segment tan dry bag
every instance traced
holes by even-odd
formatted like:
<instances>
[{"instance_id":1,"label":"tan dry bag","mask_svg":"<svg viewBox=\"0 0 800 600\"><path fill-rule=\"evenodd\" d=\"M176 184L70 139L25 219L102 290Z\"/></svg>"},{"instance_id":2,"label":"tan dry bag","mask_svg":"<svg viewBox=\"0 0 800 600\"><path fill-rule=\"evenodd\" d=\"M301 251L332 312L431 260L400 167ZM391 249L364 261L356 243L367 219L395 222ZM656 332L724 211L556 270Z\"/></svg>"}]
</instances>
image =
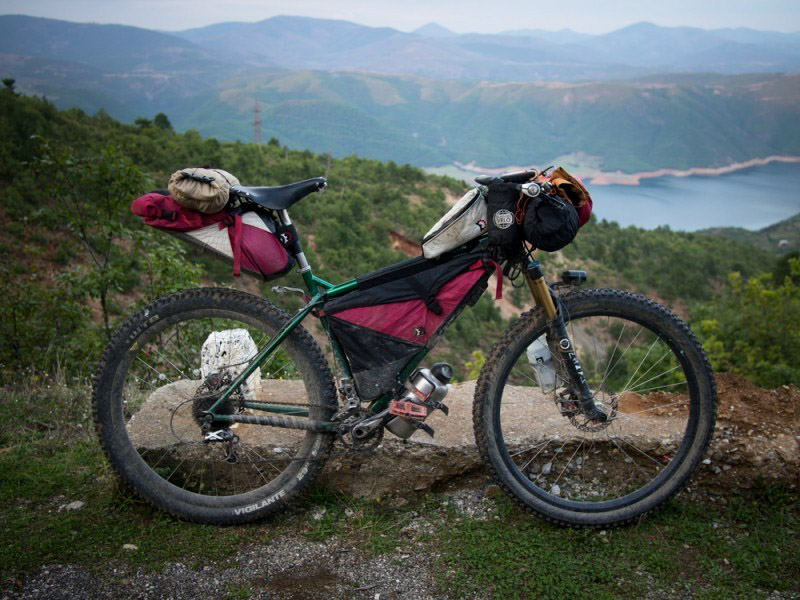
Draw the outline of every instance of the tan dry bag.
<instances>
[{"instance_id":1,"label":"tan dry bag","mask_svg":"<svg viewBox=\"0 0 800 600\"><path fill-rule=\"evenodd\" d=\"M224 208L229 198L229 191L232 186L239 185L239 179L227 172L219 169L199 168L183 169L172 174L169 181L168 188L170 194L178 203L187 208L206 214L216 213Z\"/></svg>"}]
</instances>

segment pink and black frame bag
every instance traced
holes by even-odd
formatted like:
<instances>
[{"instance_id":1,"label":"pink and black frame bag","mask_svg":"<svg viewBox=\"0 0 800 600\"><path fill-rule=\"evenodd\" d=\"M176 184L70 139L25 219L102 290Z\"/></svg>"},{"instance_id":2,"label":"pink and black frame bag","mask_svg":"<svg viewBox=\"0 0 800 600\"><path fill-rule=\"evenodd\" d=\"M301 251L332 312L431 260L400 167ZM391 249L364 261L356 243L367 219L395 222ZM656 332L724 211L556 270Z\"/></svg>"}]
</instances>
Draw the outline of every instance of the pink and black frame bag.
<instances>
[{"instance_id":1,"label":"pink and black frame bag","mask_svg":"<svg viewBox=\"0 0 800 600\"><path fill-rule=\"evenodd\" d=\"M322 312L347 356L359 395L363 400L372 400L400 385L394 378L417 353L434 345L447 325L468 304L475 304L485 288L492 269L482 248L432 260L420 257L392 265L357 279L359 289L327 303Z\"/></svg>"}]
</instances>

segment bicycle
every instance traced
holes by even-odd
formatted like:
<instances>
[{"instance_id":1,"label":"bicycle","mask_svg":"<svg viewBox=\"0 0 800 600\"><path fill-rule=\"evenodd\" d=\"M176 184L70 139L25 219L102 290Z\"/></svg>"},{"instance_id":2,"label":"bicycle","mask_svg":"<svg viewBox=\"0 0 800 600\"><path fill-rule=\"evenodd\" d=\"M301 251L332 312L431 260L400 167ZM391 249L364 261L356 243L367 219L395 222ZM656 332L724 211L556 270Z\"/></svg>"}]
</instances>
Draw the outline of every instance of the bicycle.
<instances>
[{"instance_id":1,"label":"bicycle","mask_svg":"<svg viewBox=\"0 0 800 600\"><path fill-rule=\"evenodd\" d=\"M375 449L387 430L404 439L418 430L433 434L424 418L434 410L448 411L444 401L452 371L444 362L422 370L420 364L448 325L485 290L491 270L485 234L432 261L417 257L334 286L312 273L287 208L326 184L322 177L276 188L232 188L231 193L252 209L277 219L307 290L273 289L303 293L305 303L293 316L264 299L232 289L203 288L183 291L158 299L127 319L106 348L94 380L93 405L96 428L105 454L122 480L156 507L189 521L236 525L277 512L304 491L320 472L337 439L349 450ZM473 404L473 424L478 451L498 485L519 505L551 522L576 527L610 527L631 523L660 506L682 488L702 458L715 426L716 394L711 369L703 349L687 326L667 309L640 295L611 289L573 290L587 279L583 271L565 271L560 281L548 286L539 263L523 250L504 261L503 270L521 269L536 306L513 321L489 353L478 377ZM423 312L425 321L396 323L405 333L375 337L350 330L342 314L368 316L370 296L380 295ZM320 319L338 372L338 387L323 350L302 323L310 314ZM463 281L460 297L434 291L454 288L451 270ZM393 361L380 356L394 342Z\"/></svg>"}]
</instances>

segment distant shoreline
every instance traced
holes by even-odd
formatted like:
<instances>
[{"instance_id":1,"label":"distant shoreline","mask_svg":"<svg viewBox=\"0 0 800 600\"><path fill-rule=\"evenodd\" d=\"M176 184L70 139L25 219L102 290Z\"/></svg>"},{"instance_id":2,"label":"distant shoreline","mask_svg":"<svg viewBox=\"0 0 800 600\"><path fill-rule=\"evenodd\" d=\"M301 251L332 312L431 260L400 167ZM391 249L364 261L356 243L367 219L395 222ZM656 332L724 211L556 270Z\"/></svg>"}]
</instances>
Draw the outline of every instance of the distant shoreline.
<instances>
[{"instance_id":1,"label":"distant shoreline","mask_svg":"<svg viewBox=\"0 0 800 600\"><path fill-rule=\"evenodd\" d=\"M800 156L782 155L773 155L763 158L757 158L720 167L695 167L683 170L666 168L634 173L624 173L620 171L606 172L599 170L582 169L579 167L575 169L575 173L592 185L639 185L643 179L651 179L665 176L686 177L695 175L708 176L715 176L727 174L752 167L763 166L775 162L800 164ZM466 164L455 162L455 166L464 171L476 174L497 175L506 172L525 169L531 167L524 167L484 168L474 165L474 163Z\"/></svg>"},{"instance_id":2,"label":"distant shoreline","mask_svg":"<svg viewBox=\"0 0 800 600\"><path fill-rule=\"evenodd\" d=\"M599 171L584 176L593 185L639 185L642 179L650 179L664 176L685 177L694 175L711 176L722 175L757 166L764 166L773 162L788 163L800 163L800 156L773 155L765 158L758 158L747 161L735 163L726 166L714 168L697 167L683 170L668 168L630 174L619 172L606 173Z\"/></svg>"}]
</instances>

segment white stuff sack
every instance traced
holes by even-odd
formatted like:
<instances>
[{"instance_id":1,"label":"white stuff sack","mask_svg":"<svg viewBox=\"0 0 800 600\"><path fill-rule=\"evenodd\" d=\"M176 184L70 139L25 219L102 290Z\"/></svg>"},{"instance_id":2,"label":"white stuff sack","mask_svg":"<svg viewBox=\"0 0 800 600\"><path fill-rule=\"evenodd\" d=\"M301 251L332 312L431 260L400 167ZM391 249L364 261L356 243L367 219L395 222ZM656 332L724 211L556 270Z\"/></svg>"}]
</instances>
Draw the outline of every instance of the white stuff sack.
<instances>
[{"instance_id":1,"label":"white stuff sack","mask_svg":"<svg viewBox=\"0 0 800 600\"><path fill-rule=\"evenodd\" d=\"M440 255L482 235L487 230L487 203L479 188L473 188L464 195L431 229L424 237L422 241L423 254L425 258L432 259Z\"/></svg>"}]
</instances>

